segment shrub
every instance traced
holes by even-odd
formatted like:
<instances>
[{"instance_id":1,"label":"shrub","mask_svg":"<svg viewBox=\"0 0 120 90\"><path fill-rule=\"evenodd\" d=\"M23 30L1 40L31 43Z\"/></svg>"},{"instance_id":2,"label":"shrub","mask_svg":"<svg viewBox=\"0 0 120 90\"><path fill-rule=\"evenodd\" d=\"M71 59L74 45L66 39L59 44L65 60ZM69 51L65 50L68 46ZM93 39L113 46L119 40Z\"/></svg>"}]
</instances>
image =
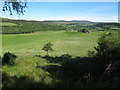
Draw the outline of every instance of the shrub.
<instances>
[{"instance_id":1,"label":"shrub","mask_svg":"<svg viewBox=\"0 0 120 90\"><path fill-rule=\"evenodd\" d=\"M95 51L90 50L88 51L88 55L91 59L91 57L95 57L96 54Z\"/></svg>"},{"instance_id":2,"label":"shrub","mask_svg":"<svg viewBox=\"0 0 120 90\"><path fill-rule=\"evenodd\" d=\"M95 47L96 53L96 58L98 62L98 65L101 67L99 68L101 72L102 72L104 75L109 73L107 72L111 70L112 72L111 67L114 65L115 66L114 64L119 62L120 64L120 59L119 61L120 55L120 42L118 36L118 34L116 33L106 33L106 32L102 34L98 41L98 45L99 46Z\"/></svg>"},{"instance_id":3,"label":"shrub","mask_svg":"<svg viewBox=\"0 0 120 90\"><path fill-rule=\"evenodd\" d=\"M3 66L4 64L13 65L14 64L14 60L15 60L17 56L16 55L9 52L7 52L3 55L2 62Z\"/></svg>"},{"instance_id":4,"label":"shrub","mask_svg":"<svg viewBox=\"0 0 120 90\"><path fill-rule=\"evenodd\" d=\"M65 59L70 59L72 56L69 54L64 54L60 56Z\"/></svg>"},{"instance_id":5,"label":"shrub","mask_svg":"<svg viewBox=\"0 0 120 90\"><path fill-rule=\"evenodd\" d=\"M117 34L107 33L103 33L99 39L98 44L97 48L96 46L95 49L97 51L97 55L96 53L97 57L105 59L109 60L107 59L112 60L110 59L114 60L112 59L118 59L120 56L120 43L118 39L118 35Z\"/></svg>"},{"instance_id":6,"label":"shrub","mask_svg":"<svg viewBox=\"0 0 120 90\"><path fill-rule=\"evenodd\" d=\"M89 30L85 29L82 29L82 32L85 33L89 33Z\"/></svg>"}]
</instances>

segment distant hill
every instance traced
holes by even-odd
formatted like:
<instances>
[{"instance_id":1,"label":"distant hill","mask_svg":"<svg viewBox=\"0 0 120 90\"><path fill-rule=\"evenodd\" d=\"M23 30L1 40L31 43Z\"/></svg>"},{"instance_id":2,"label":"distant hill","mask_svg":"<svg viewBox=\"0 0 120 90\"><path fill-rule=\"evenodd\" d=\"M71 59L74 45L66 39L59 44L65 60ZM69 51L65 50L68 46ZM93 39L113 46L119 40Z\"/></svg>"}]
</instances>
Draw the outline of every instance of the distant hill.
<instances>
[{"instance_id":1,"label":"distant hill","mask_svg":"<svg viewBox=\"0 0 120 90\"><path fill-rule=\"evenodd\" d=\"M60 20L48 20L42 21L28 20L17 20L5 18L1 18L0 19L2 19L2 22L9 22L14 21L18 21L31 22L37 22L51 24L57 24L70 25L83 24L95 24L97 22L93 22L85 20L74 20L70 21Z\"/></svg>"},{"instance_id":2,"label":"distant hill","mask_svg":"<svg viewBox=\"0 0 120 90\"><path fill-rule=\"evenodd\" d=\"M70 21L62 20L46 20L42 21L30 20L21 20L23 19L19 20L12 19L4 18L0 17L0 20L1 18L3 22L9 22L14 21L18 21L31 22L38 22L42 23L55 24L63 24L68 25L81 24L92 24L105 23L118 23L116 22L94 22L86 20L74 20Z\"/></svg>"},{"instance_id":3,"label":"distant hill","mask_svg":"<svg viewBox=\"0 0 120 90\"><path fill-rule=\"evenodd\" d=\"M55 24L64 24L68 25L81 24L95 24L95 22L93 22L85 20L74 20L70 21L60 20L51 20L47 21L40 21L44 23Z\"/></svg>"},{"instance_id":4,"label":"distant hill","mask_svg":"<svg viewBox=\"0 0 120 90\"><path fill-rule=\"evenodd\" d=\"M104 22L93 22L85 20L74 20L70 21L60 20L49 20L43 21L27 20L21 20L9 19L5 18L0 18L1 19L2 19L2 32L0 32L1 35L1 33L4 34L14 34L27 33L31 33L41 31L53 31L68 30L66 31L77 30L88 29L92 31L105 30L109 30L109 29L113 30L117 30L118 28L119 25L120 27L120 23Z\"/></svg>"}]
</instances>

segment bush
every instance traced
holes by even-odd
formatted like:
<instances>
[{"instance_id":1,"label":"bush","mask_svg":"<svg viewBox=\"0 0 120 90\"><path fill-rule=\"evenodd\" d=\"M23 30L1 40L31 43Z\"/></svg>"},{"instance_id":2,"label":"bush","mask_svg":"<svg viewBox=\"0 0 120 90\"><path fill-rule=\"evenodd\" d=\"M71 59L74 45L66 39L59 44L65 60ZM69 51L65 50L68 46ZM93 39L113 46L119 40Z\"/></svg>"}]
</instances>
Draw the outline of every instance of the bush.
<instances>
[{"instance_id":1,"label":"bush","mask_svg":"<svg viewBox=\"0 0 120 90\"><path fill-rule=\"evenodd\" d=\"M73 56L69 54L64 54L60 56L64 59L69 59Z\"/></svg>"},{"instance_id":2,"label":"bush","mask_svg":"<svg viewBox=\"0 0 120 90\"><path fill-rule=\"evenodd\" d=\"M9 52L7 52L3 55L2 62L3 66L4 64L13 65L14 64L14 60L15 60L17 56L16 55Z\"/></svg>"},{"instance_id":3,"label":"bush","mask_svg":"<svg viewBox=\"0 0 120 90\"><path fill-rule=\"evenodd\" d=\"M85 29L82 29L82 32L85 33L89 33L89 30Z\"/></svg>"},{"instance_id":4,"label":"bush","mask_svg":"<svg viewBox=\"0 0 120 90\"><path fill-rule=\"evenodd\" d=\"M109 33L107 32L106 34L106 32L102 34L98 41L98 45L99 46L95 47L96 53L96 58L98 62L100 73L101 71L104 75L107 74L108 76L108 72L111 71L113 70L111 70L113 66L116 66L113 64L120 63L120 59L119 61L120 55L120 42L118 36L118 34L116 33ZM120 69L120 67L118 71L117 69L118 72ZM115 67L114 70L116 70Z\"/></svg>"},{"instance_id":5,"label":"bush","mask_svg":"<svg viewBox=\"0 0 120 90\"><path fill-rule=\"evenodd\" d=\"M119 59L120 55L120 43L118 39L118 35L117 34L107 33L103 33L99 39L98 44L97 48L96 46L95 49L97 51L97 55L96 53L97 57L101 58L105 60L107 60L105 59L109 60L113 59L111 60L115 59L113 60Z\"/></svg>"},{"instance_id":6,"label":"bush","mask_svg":"<svg viewBox=\"0 0 120 90\"><path fill-rule=\"evenodd\" d=\"M95 51L89 50L88 53L89 58L95 57L96 54Z\"/></svg>"}]
</instances>

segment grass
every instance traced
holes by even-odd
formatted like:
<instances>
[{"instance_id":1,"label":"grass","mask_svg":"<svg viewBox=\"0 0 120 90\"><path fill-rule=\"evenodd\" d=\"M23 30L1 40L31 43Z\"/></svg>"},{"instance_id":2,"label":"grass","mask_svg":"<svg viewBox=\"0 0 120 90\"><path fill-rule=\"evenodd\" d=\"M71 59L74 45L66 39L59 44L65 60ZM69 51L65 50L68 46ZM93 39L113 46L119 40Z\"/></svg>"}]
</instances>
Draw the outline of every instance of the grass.
<instances>
[{"instance_id":1,"label":"grass","mask_svg":"<svg viewBox=\"0 0 120 90\"><path fill-rule=\"evenodd\" d=\"M43 32L39 32L28 34L7 34L0 36L2 40L2 46L3 52L7 52L8 51L13 53L18 56L17 57L15 61L15 65L11 66L7 65L3 66L2 69L3 73L5 73L8 75L3 75L3 83L3 87L14 88L42 88L40 87L49 88L53 88L57 87L62 88L66 87L68 88L72 87L73 88L98 88L98 87L102 88L107 87L107 88L114 87L118 87L119 82L118 81L116 86L116 81L115 81L111 83L107 81L100 83L96 81L94 77L87 77L89 78L84 80L86 81L82 81L82 79L79 79L75 81L73 79L75 78L70 78L71 75L69 74L68 73L68 78L64 77L67 75L66 73L68 70L70 74L72 70L72 67L75 72L76 72L77 69L79 73L82 70L86 70L86 68L92 68L94 72L94 61L90 61L86 62L86 60L89 59L84 56L87 56L88 50L94 50L94 46L96 46L98 38L102 31L92 32L88 34L86 33L77 32L57 31L41 31ZM69 59L72 60L82 60L82 58L85 62L81 61L76 63L72 62L73 64L71 65L74 65L67 69L71 64L69 63L64 67L66 71L64 72L64 70L61 63L56 63L55 59L56 60L60 61L65 59L58 57L65 53L69 53L74 57ZM41 57L46 55L46 52L42 51L41 48L42 48L44 44L49 43L47 42L52 42L54 46L55 51L51 52L49 58ZM49 62L52 58L53 62ZM75 57L80 56L84 58ZM39 57L35 55L40 55ZM54 58L53 59L54 56L58 56ZM76 64L75 68L74 64ZM93 60L91 59L90 59L88 60Z\"/></svg>"},{"instance_id":2,"label":"grass","mask_svg":"<svg viewBox=\"0 0 120 90\"><path fill-rule=\"evenodd\" d=\"M16 65L12 66L7 65L3 67L3 72L6 73L7 73L9 80L8 78L6 83L5 81L4 87L8 87L11 88L15 87L16 88L35 87L43 87L45 84L45 86L47 85L48 86L56 82L61 81L59 80L54 80L54 81L53 83L53 79L50 74L50 73L46 71L39 67L37 69L36 64L36 63L40 64L38 65L42 67L49 65L59 65L55 63L50 63L44 59L39 57L18 57L15 62L15 64ZM29 84L32 83L32 86ZM21 84L18 83L22 82L21 83ZM38 86L35 85L39 84L38 85ZM12 78L12 82L11 80Z\"/></svg>"},{"instance_id":3,"label":"grass","mask_svg":"<svg viewBox=\"0 0 120 90\"><path fill-rule=\"evenodd\" d=\"M2 26L15 26L18 25L10 22L4 22L3 24L2 22Z\"/></svg>"},{"instance_id":4,"label":"grass","mask_svg":"<svg viewBox=\"0 0 120 90\"><path fill-rule=\"evenodd\" d=\"M86 56L88 50L93 50L95 45L97 45L96 40L97 42L98 35L102 32L93 32L89 34L80 33L76 32L57 31L49 31L47 32L38 32L30 34L24 34L6 35L2 35L2 40L3 52L5 52L9 51L14 53L18 55L25 56L27 55L28 56L32 54L32 55L39 54L43 56L44 56L46 52L45 52L40 49L44 46L43 45L49 42L52 42L54 46L55 51L51 52L50 55L55 56L60 56L62 54L69 53L73 55L74 56Z\"/></svg>"},{"instance_id":5,"label":"grass","mask_svg":"<svg viewBox=\"0 0 120 90\"><path fill-rule=\"evenodd\" d=\"M39 55L43 56L47 53L41 50L41 49L45 43L52 42L54 46L55 51L51 52L50 55L50 56L54 57L55 56L60 56L63 54L68 53L72 55L74 57L79 56L83 57L88 55L87 54L88 50L92 50L95 48L93 47L97 45L97 40L99 36L102 32L93 32L89 34L78 32L57 31L46 31L48 32L42 31L44 32L39 32L28 34L26 34L2 35L2 44L3 52L7 52L8 51L13 53L17 55L18 56L16 60L15 61L15 65L13 66L8 66L10 65L3 66L3 72L7 73L9 76L10 77L15 77L10 79L13 81L9 80L8 81L4 83L5 87L31 87L30 83L31 84L32 82L32 86L38 87L42 87L41 86L37 86L35 85L40 85L40 82L42 82L42 86L45 87L47 86L54 87L54 85L58 83L58 88L60 82L61 84L62 80L56 79L47 71L43 69L42 68L42 67L46 67L50 65L55 65L60 66L60 64L58 63L51 63L44 58L40 57L36 57L35 55ZM22 76L26 76L26 78L25 80L21 79ZM24 84L19 84L20 82ZM33 82L34 80L34 84L33 86ZM38 84L35 82L39 82ZM66 82L69 83L69 82L70 81ZM41 67L36 67L39 66ZM27 78L29 77L30 79ZM43 84L44 82L44 86ZM65 86L64 84L63 86Z\"/></svg>"},{"instance_id":6,"label":"grass","mask_svg":"<svg viewBox=\"0 0 120 90\"><path fill-rule=\"evenodd\" d=\"M39 80L39 78L40 80L39 75L45 74L45 73L49 75L50 74L46 72L39 68L36 68L35 65L36 62L39 63L40 66L44 66L49 64L51 63L47 63L47 61L41 58L33 57L18 57L20 58L16 59L15 65L11 67L12 66L4 66L3 68L4 72L6 72L11 76L12 76L16 75L17 77L25 75L28 76L34 77L35 80Z\"/></svg>"}]
</instances>

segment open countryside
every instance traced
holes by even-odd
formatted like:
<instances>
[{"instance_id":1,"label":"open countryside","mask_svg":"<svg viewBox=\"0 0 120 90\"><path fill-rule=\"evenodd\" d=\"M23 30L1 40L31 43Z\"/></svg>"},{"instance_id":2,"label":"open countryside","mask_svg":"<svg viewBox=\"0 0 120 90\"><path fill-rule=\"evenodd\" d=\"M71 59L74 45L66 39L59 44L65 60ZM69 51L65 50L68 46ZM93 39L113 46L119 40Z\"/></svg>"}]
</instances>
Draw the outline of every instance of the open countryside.
<instances>
[{"instance_id":1,"label":"open countryside","mask_svg":"<svg viewBox=\"0 0 120 90\"><path fill-rule=\"evenodd\" d=\"M45 20L41 21L37 20L33 20L11 19L3 17L0 17L2 21L0 28L3 28L0 32L0 36L2 40L2 48L0 49L0 53L2 65L2 88L20 88L24 89L31 88L119 88L120 82L120 43L119 39L120 29L119 30L120 23L116 22L98 22L87 20ZM57 5L57 3L38 3L43 7L48 4L53 10L52 4ZM71 3L65 4L67 3L59 3L63 5L72 5ZM29 2L28 6L34 4ZM80 6L76 3L72 3L74 4ZM93 5L90 2L89 5ZM49 11L47 12L51 15ZM36 2L36 6L38 5ZM94 4L97 5L98 3ZM109 6L106 2L107 5Z\"/></svg>"}]
</instances>

